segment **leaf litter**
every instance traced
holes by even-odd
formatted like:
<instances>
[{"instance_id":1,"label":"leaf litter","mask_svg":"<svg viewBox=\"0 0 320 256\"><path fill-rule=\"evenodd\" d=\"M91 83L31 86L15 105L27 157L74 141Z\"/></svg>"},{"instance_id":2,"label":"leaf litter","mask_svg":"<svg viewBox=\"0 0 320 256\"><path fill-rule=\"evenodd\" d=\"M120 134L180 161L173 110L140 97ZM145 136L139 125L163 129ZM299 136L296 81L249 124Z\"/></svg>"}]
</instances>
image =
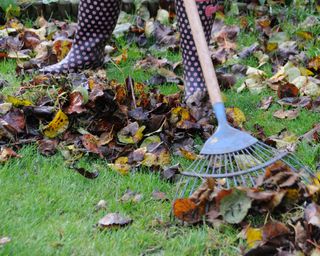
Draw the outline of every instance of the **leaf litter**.
<instances>
[{"instance_id":1,"label":"leaf litter","mask_svg":"<svg viewBox=\"0 0 320 256\"><path fill-rule=\"evenodd\" d=\"M144 166L153 171L160 171L163 178L173 182L180 171L179 165L170 166L173 153L192 161L197 155L197 144L192 134L196 133L203 139L207 139L216 126L205 95L197 93L184 103L181 92L171 95L162 95L157 88L148 88L148 84L158 85L168 82L179 85L182 81L181 75L176 74L179 63L172 63L165 59L148 55L135 64L135 69L151 70L157 74L144 83L136 83L129 77L125 83L108 80L104 71L86 72L76 79L72 75L59 77L53 76L35 75L31 81L23 83L17 93L0 98L0 145L4 145L1 149L0 162L5 162L14 157L21 157L6 145L17 145L13 147L18 150L21 141L37 142L40 154L50 156L60 151L72 169L87 178L94 179L100 174L76 167L76 161L86 153L109 161L108 168L124 175ZM221 219L229 223L240 223L248 246L246 255L277 254L280 247L281 252L302 252L307 255L318 253L319 229L319 183L306 187L294 173L279 163L268 169L259 186L253 189L239 188L218 191L214 180L208 180L189 198L177 199L173 205L174 216L193 225L204 220L213 224L216 220ZM283 15L275 15L253 1L246 7L256 15L254 25L260 40L245 49L237 49L237 37L240 32L251 29L246 16L241 16L239 25L226 25L224 13L219 12L212 33L212 42L211 46L213 63L225 65L217 73L223 89L230 89L239 78L244 78L244 83L237 89L238 93L248 89L251 93L261 93L269 88L277 92L278 100L271 96L264 99L258 107L267 112L272 104L278 103L283 108L273 113L276 118L297 119L301 107L311 111L320 112L319 56L306 57L307 46L304 42L313 40L315 36L309 29L317 25L317 18L308 17L303 23L295 24L300 30L295 34L289 35L280 30L279 23L283 22ZM32 29L25 27L17 18L10 19L0 30L0 58L17 58L17 73L23 75L42 66L53 64L64 58L70 49L76 29L76 24L52 20L48 22L40 16ZM150 49L177 51L179 47L177 29L171 23L174 17L171 5L159 11L156 19L152 19L148 10L142 5L139 11L142 17L137 17L133 23L127 23L128 15L123 13L114 36L125 35L129 43L138 45L145 55L148 39L154 38L156 43ZM261 126L256 125L258 137L269 145L293 151L299 138L285 130L267 139ZM249 215L286 212L285 210L298 212L295 218L283 222L270 219L261 227L252 227L244 222ZM120 227L130 224L132 220L117 213L110 213L97 223L100 228ZM234 127L242 128L247 119L242 111L234 106L227 109L228 119ZM105 59L118 65L128 61L127 49L118 49L114 46L106 46L106 52L117 55ZM129 190L123 196L123 201L141 201L141 195ZM251 56L258 60L258 68L241 64L241 60ZM319 130L312 130L307 139L319 142ZM158 200L167 200L164 193L153 191L153 197ZM262 69L266 65L271 65L273 72L271 76ZM8 85L1 80L1 87ZM106 208L103 201L101 208ZM265 3L271 6L275 3ZM204 209L209 204L209 210Z\"/></svg>"}]
</instances>

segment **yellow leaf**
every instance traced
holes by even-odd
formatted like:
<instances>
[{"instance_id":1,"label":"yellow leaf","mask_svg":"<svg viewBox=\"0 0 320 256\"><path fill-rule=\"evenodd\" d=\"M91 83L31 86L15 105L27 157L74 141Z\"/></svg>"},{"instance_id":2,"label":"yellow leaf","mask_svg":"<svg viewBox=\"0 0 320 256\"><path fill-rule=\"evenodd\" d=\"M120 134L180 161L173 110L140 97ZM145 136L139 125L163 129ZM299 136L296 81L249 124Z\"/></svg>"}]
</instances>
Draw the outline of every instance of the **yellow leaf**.
<instances>
[{"instance_id":1,"label":"yellow leaf","mask_svg":"<svg viewBox=\"0 0 320 256\"><path fill-rule=\"evenodd\" d=\"M45 136L46 136L49 138L54 138L65 131L66 131L69 125L69 121L67 115L66 115L60 110L59 110L53 120L45 127L43 132Z\"/></svg>"},{"instance_id":2,"label":"yellow leaf","mask_svg":"<svg viewBox=\"0 0 320 256\"><path fill-rule=\"evenodd\" d=\"M290 202L296 202L299 198L299 193L298 189L288 189L286 195L285 194L285 199L289 201Z\"/></svg>"},{"instance_id":3,"label":"yellow leaf","mask_svg":"<svg viewBox=\"0 0 320 256\"><path fill-rule=\"evenodd\" d=\"M11 103L12 103L13 106L17 107L24 106L28 106L32 105L32 102L31 102L27 100L18 99L18 98L11 96L7 96L6 101L6 102Z\"/></svg>"},{"instance_id":4,"label":"yellow leaf","mask_svg":"<svg viewBox=\"0 0 320 256\"><path fill-rule=\"evenodd\" d=\"M313 39L313 36L311 32L305 31L298 31L297 34L298 36L306 40L310 40Z\"/></svg>"},{"instance_id":5,"label":"yellow leaf","mask_svg":"<svg viewBox=\"0 0 320 256\"><path fill-rule=\"evenodd\" d=\"M121 174L121 175L125 175L129 173L131 167L130 166L128 163L128 157L119 157L115 162L114 164L108 164L108 167L117 172Z\"/></svg>"},{"instance_id":6,"label":"yellow leaf","mask_svg":"<svg viewBox=\"0 0 320 256\"><path fill-rule=\"evenodd\" d=\"M157 165L157 156L154 154L150 153L146 153L144 157L144 161L143 159L142 164L144 166L150 167L156 165Z\"/></svg>"},{"instance_id":7,"label":"yellow leaf","mask_svg":"<svg viewBox=\"0 0 320 256\"><path fill-rule=\"evenodd\" d=\"M197 154L194 153L194 152L186 150L185 149L181 147L180 149L179 147L180 152L182 153L183 157L189 160L196 160L197 158Z\"/></svg>"},{"instance_id":8,"label":"yellow leaf","mask_svg":"<svg viewBox=\"0 0 320 256\"><path fill-rule=\"evenodd\" d=\"M232 108L227 108L226 111L229 119L231 119L233 125L235 126L242 127L243 124L246 120L246 118L244 114L239 108L234 107Z\"/></svg>"},{"instance_id":9,"label":"yellow leaf","mask_svg":"<svg viewBox=\"0 0 320 256\"><path fill-rule=\"evenodd\" d=\"M303 67L299 67L299 69L301 73L302 76L312 76L315 74L310 70L308 69Z\"/></svg>"},{"instance_id":10,"label":"yellow leaf","mask_svg":"<svg viewBox=\"0 0 320 256\"><path fill-rule=\"evenodd\" d=\"M266 50L267 52L271 52L277 49L278 47L278 43L274 43L270 42L268 44L267 42Z\"/></svg>"},{"instance_id":11,"label":"yellow leaf","mask_svg":"<svg viewBox=\"0 0 320 256\"><path fill-rule=\"evenodd\" d=\"M258 242L262 241L262 230L260 229L248 227L246 231L246 235L247 243L249 248L253 248Z\"/></svg>"}]
</instances>

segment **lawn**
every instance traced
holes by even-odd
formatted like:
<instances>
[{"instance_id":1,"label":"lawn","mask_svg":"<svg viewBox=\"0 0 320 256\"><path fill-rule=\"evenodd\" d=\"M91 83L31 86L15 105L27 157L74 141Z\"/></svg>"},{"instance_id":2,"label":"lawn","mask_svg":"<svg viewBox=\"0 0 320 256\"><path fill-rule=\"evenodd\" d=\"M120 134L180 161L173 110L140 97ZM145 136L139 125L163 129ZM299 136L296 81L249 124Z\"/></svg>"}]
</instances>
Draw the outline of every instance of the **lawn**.
<instances>
[{"instance_id":1,"label":"lawn","mask_svg":"<svg viewBox=\"0 0 320 256\"><path fill-rule=\"evenodd\" d=\"M18 159L12 159L0 166L0 237L7 236L11 238L11 242L0 248L0 255L229 255L239 255L244 242L237 236L241 229L228 225L223 225L214 228L206 225L188 226L179 224L170 217L171 204L176 190L175 185L162 180L159 174L141 170L123 176L109 169L105 161L86 155L80 160L79 165L93 171L97 170L100 174L96 180L85 179L80 175L67 167L60 152L51 157L43 157L37 150L36 145L23 145L18 152L22 157ZM299 136L309 131L315 124L319 123L319 114L302 108L299 117L293 120L280 120L272 116L275 110L280 109L280 105L274 104L267 112L256 107L263 97L277 94L267 88L262 94L256 95L247 91L240 93L235 92L241 81L233 88L225 91L226 105L241 108L247 119L244 128L249 131L254 131L254 124L264 126L267 137L276 134L285 128ZM128 47L128 60L118 66L112 63L106 66L107 77L123 82L128 75L132 76L136 82L144 82L152 76L152 72L134 71L134 64L145 56L136 45ZM23 79L15 74L16 63L12 60L0 60L0 78L9 81L9 86L3 88L1 94L6 95L14 93L21 83ZM99 230L96 226L98 220L109 212L119 212L134 219L132 225L118 229ZM320 144L303 142L298 145L296 155L315 170L320 149ZM255 31L248 33L242 30L237 42L239 49L253 44L256 35ZM121 198L128 189L142 194L142 200L138 202L122 202ZM153 51L153 55L176 61L182 59L179 53ZM161 91L167 95L178 91L177 85L167 84L161 86ZM152 198L152 192L157 190L165 192L169 200L159 201ZM118 54L127 47L124 39L120 37L117 41L118 47ZM318 42L314 42L310 47L310 55L317 54ZM258 67L257 61L249 58L242 61L252 66ZM96 206L100 200L106 200L106 208L97 210ZM304 20L308 13L299 11L298 19ZM230 25L237 22L236 17L227 19ZM290 34L294 28L284 25ZM174 158L174 163L181 160ZM297 14L291 10L293 16ZM22 78L28 80L29 76ZM270 70L269 66L264 69Z\"/></svg>"}]
</instances>

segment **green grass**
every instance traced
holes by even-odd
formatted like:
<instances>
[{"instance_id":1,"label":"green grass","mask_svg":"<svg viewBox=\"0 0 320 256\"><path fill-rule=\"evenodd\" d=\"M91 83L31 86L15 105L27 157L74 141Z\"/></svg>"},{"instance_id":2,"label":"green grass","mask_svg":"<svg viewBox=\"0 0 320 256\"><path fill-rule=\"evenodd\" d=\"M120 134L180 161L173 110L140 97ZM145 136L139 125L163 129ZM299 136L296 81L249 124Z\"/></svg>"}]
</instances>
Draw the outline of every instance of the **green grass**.
<instances>
[{"instance_id":1,"label":"green grass","mask_svg":"<svg viewBox=\"0 0 320 256\"><path fill-rule=\"evenodd\" d=\"M224 225L214 228L207 226L190 227L178 225L170 219L170 201L174 198L175 185L162 181L157 173L141 172L133 173L127 176L121 176L106 167L106 162L87 156L78 163L89 170L97 170L101 173L96 180L87 180L67 167L60 153L52 157L43 157L37 151L35 146L25 146L19 152L21 159L13 159L0 167L0 237L8 236L13 240L0 249L0 255L218 255L240 255L239 249L243 242L237 238L239 230L231 226ZM252 94L247 91L237 94L234 89L224 92L227 98L226 105L241 108L247 119L244 128L253 132L255 123L263 126L267 136L273 135L285 128L299 136L310 130L315 123L319 122L318 114L302 109L299 116L296 120L279 120L272 116L275 110L280 109L280 105L274 103L268 111L259 110L257 106L261 99L275 93L268 90L259 95ZM129 48L123 38L116 41L119 51L114 56L120 55L122 49L127 48L129 59L119 65L112 63L107 64L107 76L122 83L130 74L136 82L144 82L155 74L155 70L134 70L134 64L145 56L145 52L132 44ZM109 212L119 212L132 218L133 224L124 228L101 231L94 226L99 219ZM11 84L0 92L5 95L14 93L23 81L15 75L15 61L0 61L0 77ZM302 160L314 167L316 163L315 159L320 150L318 146L303 142L298 146L297 154ZM237 41L239 49L249 46L256 41L256 31L247 34L241 33ZM143 198L139 203L121 202L120 199L127 189L141 193ZM150 50L152 56L165 58L174 63L182 60L180 55L169 51L161 52ZM160 202L152 199L152 191L157 189L165 192L170 200L169 202ZM160 87L161 92L168 94L175 93L180 89L175 85L168 84ZM250 55L247 59L241 60L241 64L258 67L258 60ZM95 211L95 205L102 199L108 201L106 210ZM271 64L265 64L262 69L271 75ZM228 17L227 24L237 24L236 19ZM261 220L254 217L251 221L258 225ZM317 51L315 42L308 51ZM254 27L254 19L249 17L249 25ZM299 20L303 20L305 16L300 13Z\"/></svg>"},{"instance_id":2,"label":"green grass","mask_svg":"<svg viewBox=\"0 0 320 256\"><path fill-rule=\"evenodd\" d=\"M145 173L135 173L128 176L120 176L106 168L106 162L85 158L79 163L86 168L99 170L100 176L95 180L88 180L66 168L60 155L48 158L39 155L34 147L28 146L20 150L21 159L11 161L2 166L0 173L1 199L0 204L0 234L10 236L13 241L0 250L0 255L139 255L153 249L157 252L165 252L165 255L212 255L211 252L217 252L221 250L219 241L229 246L223 250L226 255L233 255L237 251L229 245L235 246L237 231L229 227L222 227L218 229L212 229L206 226L192 228L177 226L169 219L170 203L152 200L152 192L156 189L166 192L171 200L174 186L160 180L157 174ZM120 212L134 219L133 224L127 228L100 231L94 226L107 212ZM137 203L120 202L121 197L128 188L143 194L143 200ZM107 201L107 209L96 212L95 205L102 199ZM157 220L164 223L157 224Z\"/></svg>"}]
</instances>

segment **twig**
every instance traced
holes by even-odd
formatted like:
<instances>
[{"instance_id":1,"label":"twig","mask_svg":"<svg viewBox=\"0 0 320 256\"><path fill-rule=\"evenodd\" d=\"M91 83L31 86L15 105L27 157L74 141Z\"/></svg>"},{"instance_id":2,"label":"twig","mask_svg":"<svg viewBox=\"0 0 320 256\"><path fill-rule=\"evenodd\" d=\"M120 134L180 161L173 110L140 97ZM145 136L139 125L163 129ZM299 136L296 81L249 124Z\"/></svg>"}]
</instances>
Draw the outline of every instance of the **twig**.
<instances>
[{"instance_id":1,"label":"twig","mask_svg":"<svg viewBox=\"0 0 320 256\"><path fill-rule=\"evenodd\" d=\"M4 146L7 147L20 145L33 143L37 141L40 138L31 138L33 139L28 139L20 140L16 142L8 143L1 143L0 141L0 146Z\"/></svg>"},{"instance_id":2,"label":"twig","mask_svg":"<svg viewBox=\"0 0 320 256\"><path fill-rule=\"evenodd\" d=\"M132 81L133 81L131 77L129 75L128 80L128 82L131 89L132 98L133 100L134 108L137 108L136 101L135 97L133 84Z\"/></svg>"}]
</instances>

